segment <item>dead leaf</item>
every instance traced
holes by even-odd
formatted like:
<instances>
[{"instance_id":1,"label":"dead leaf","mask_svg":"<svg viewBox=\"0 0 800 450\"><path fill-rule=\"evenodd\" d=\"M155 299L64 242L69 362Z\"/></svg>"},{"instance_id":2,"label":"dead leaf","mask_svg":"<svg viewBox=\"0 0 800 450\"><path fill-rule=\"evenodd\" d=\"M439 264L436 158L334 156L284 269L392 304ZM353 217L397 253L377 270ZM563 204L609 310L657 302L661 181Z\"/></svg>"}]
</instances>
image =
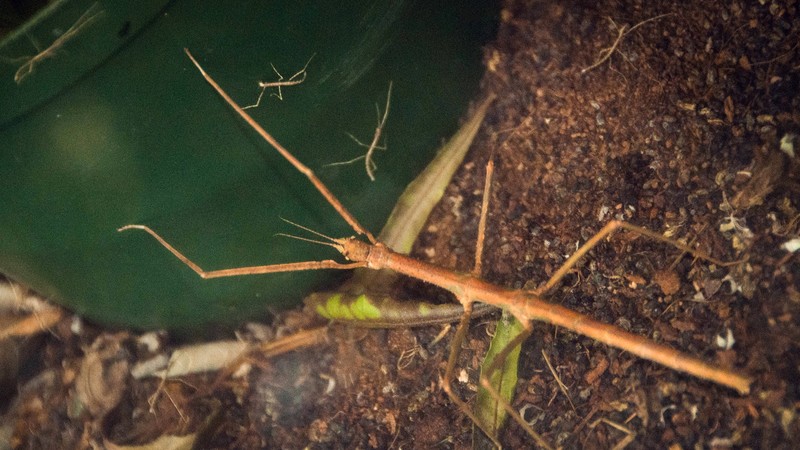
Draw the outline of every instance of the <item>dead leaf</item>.
<instances>
[{"instance_id":1,"label":"dead leaf","mask_svg":"<svg viewBox=\"0 0 800 450\"><path fill-rule=\"evenodd\" d=\"M654 281L665 295L672 295L678 292L680 288L680 280L676 273L672 270L659 270L654 275Z\"/></svg>"},{"instance_id":2,"label":"dead leaf","mask_svg":"<svg viewBox=\"0 0 800 450\"><path fill-rule=\"evenodd\" d=\"M745 55L741 56L738 62L739 62L739 66L743 69L747 71L751 71L751 66L749 60Z\"/></svg>"},{"instance_id":3,"label":"dead leaf","mask_svg":"<svg viewBox=\"0 0 800 450\"><path fill-rule=\"evenodd\" d=\"M724 112L726 119L728 123L732 123L734 118L734 111L735 113L734 103L732 98L730 95L725 98L724 103Z\"/></svg>"},{"instance_id":4,"label":"dead leaf","mask_svg":"<svg viewBox=\"0 0 800 450\"><path fill-rule=\"evenodd\" d=\"M714 296L719 290L722 284L722 279L716 279L710 278L703 281L702 285L702 289L704 294L706 298L710 298Z\"/></svg>"},{"instance_id":5,"label":"dead leaf","mask_svg":"<svg viewBox=\"0 0 800 450\"><path fill-rule=\"evenodd\" d=\"M731 201L731 205L738 209L744 209L762 204L766 196L770 194L774 189L783 176L785 170L788 166L786 163L786 156L783 152L766 150L757 153L754 159L752 172L752 176L749 181L734 197Z\"/></svg>"},{"instance_id":6,"label":"dead leaf","mask_svg":"<svg viewBox=\"0 0 800 450\"><path fill-rule=\"evenodd\" d=\"M197 433L194 433L182 436L164 435L147 444L139 445L118 445L106 439L104 443L106 449L113 450L191 450L194 446L197 437Z\"/></svg>"},{"instance_id":7,"label":"dead leaf","mask_svg":"<svg viewBox=\"0 0 800 450\"><path fill-rule=\"evenodd\" d=\"M638 285L643 285L647 282L646 281L642 276L634 274L626 274L625 277L627 281L633 285L634 286L630 286L634 288Z\"/></svg>"},{"instance_id":8,"label":"dead leaf","mask_svg":"<svg viewBox=\"0 0 800 450\"><path fill-rule=\"evenodd\" d=\"M122 335L110 335L104 334L96 339L84 357L75 384L75 390L78 400L89 412L93 417L102 417L117 405L128 387L129 367L129 352L121 345Z\"/></svg>"},{"instance_id":9,"label":"dead leaf","mask_svg":"<svg viewBox=\"0 0 800 450\"><path fill-rule=\"evenodd\" d=\"M683 332L688 331L692 331L696 330L696 325L692 322L680 320L675 320L670 321L670 325L677 330Z\"/></svg>"},{"instance_id":10,"label":"dead leaf","mask_svg":"<svg viewBox=\"0 0 800 450\"><path fill-rule=\"evenodd\" d=\"M209 343L197 344L176 349L171 356L166 375L160 372L153 375L164 376L168 378L183 376L188 374L215 371L229 365L247 350L249 343L238 341L217 341Z\"/></svg>"},{"instance_id":11,"label":"dead leaf","mask_svg":"<svg viewBox=\"0 0 800 450\"><path fill-rule=\"evenodd\" d=\"M599 360L596 366L587 372L584 377L584 380L587 384L592 385L605 373L609 366L609 360L601 355Z\"/></svg>"}]
</instances>

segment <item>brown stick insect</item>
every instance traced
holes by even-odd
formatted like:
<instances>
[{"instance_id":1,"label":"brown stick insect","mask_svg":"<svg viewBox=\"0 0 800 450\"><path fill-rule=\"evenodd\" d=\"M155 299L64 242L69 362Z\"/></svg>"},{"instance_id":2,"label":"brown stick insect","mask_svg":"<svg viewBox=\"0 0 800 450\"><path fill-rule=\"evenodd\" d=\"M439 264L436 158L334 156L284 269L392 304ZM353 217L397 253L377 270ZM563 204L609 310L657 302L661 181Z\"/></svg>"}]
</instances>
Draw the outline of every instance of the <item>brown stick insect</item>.
<instances>
[{"instance_id":1,"label":"brown stick insect","mask_svg":"<svg viewBox=\"0 0 800 450\"><path fill-rule=\"evenodd\" d=\"M98 19L105 13L102 9L98 11L99 3L94 3L62 34L58 37L46 48L40 51L36 55L20 58L16 58L16 60L22 59L24 62L15 73L14 80L16 84L21 84L24 79L33 73L36 66L48 58L53 58L60 49L84 30L91 24Z\"/></svg>"},{"instance_id":2,"label":"brown stick insect","mask_svg":"<svg viewBox=\"0 0 800 450\"><path fill-rule=\"evenodd\" d=\"M119 231L138 229L147 232L176 257L204 279L307 270L367 268L377 270L386 269L436 285L453 293L464 309L451 349L441 386L455 404L480 427L499 446L499 442L481 424L463 401L455 393L450 384L461 343L467 329L474 303L479 302L507 310L530 330L533 321L546 322L569 330L681 372L731 388L745 395L750 391L751 379L741 373L714 365L692 356L626 331L618 327L602 323L568 308L542 300L543 296L558 284L562 279L592 248L618 230L622 229L665 243L718 265L729 265L737 263L724 262L652 231L625 222L614 220L608 223L576 251L552 276L543 286L535 290L509 289L486 282L479 277L483 230L486 225L480 225L476 262L471 274L459 273L396 253L376 239L373 234L366 230L312 171L296 158L248 115L204 70L189 51L185 52L206 80L229 105L264 139L309 180L356 233L365 238L366 242L357 237L331 238L317 232L306 229L325 241L321 243L334 248L350 262L343 263L332 260L314 261L232 268L206 271L185 256L154 231L145 225L128 225L121 227ZM502 405L520 425L543 447L550 446L503 400ZM488 167L481 222L485 222L487 195L491 177L491 167ZM506 347L509 351L528 335L524 333ZM483 376L481 382L498 399L500 398ZM502 360L502 355L494 359L496 364Z\"/></svg>"}]
</instances>

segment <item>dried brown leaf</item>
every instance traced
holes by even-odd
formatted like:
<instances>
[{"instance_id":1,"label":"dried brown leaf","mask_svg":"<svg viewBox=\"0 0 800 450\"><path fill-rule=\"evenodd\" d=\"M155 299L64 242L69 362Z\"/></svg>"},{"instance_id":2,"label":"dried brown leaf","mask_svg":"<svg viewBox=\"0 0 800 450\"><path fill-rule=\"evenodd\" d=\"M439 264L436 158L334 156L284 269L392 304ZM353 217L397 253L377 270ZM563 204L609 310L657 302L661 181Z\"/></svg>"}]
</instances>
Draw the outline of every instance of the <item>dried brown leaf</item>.
<instances>
[{"instance_id":1,"label":"dried brown leaf","mask_svg":"<svg viewBox=\"0 0 800 450\"><path fill-rule=\"evenodd\" d=\"M674 295L680 288L680 281L676 273L672 270L662 270L654 273L654 281L665 295Z\"/></svg>"}]
</instances>

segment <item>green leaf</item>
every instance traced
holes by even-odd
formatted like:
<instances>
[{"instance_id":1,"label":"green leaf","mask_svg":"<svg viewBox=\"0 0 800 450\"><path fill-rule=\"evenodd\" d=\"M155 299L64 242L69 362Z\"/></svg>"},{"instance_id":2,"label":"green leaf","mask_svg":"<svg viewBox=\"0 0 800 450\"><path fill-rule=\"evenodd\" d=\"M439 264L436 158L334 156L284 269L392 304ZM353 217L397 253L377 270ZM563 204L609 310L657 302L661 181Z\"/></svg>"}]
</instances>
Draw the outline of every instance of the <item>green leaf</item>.
<instances>
[{"instance_id":1,"label":"green leaf","mask_svg":"<svg viewBox=\"0 0 800 450\"><path fill-rule=\"evenodd\" d=\"M487 110L494 100L493 95L482 101L474 113L444 145L438 150L435 158L406 188L398 200L379 236L380 240L396 252L408 255L433 209L440 201L455 172L462 162L484 120Z\"/></svg>"},{"instance_id":2,"label":"green leaf","mask_svg":"<svg viewBox=\"0 0 800 450\"><path fill-rule=\"evenodd\" d=\"M492 396L490 392L481 386L478 391L475 415L481 422L486 430L490 430L496 435L502 427L507 417L507 412L501 402L511 403L518 378L518 364L521 346L516 344L516 347L510 350L498 370L488 375L489 383L500 395L502 402ZM521 323L505 311L497 324L496 330L489 349L481 367L481 378L491 366L500 353L518 336L524 332L524 328Z\"/></svg>"},{"instance_id":3,"label":"green leaf","mask_svg":"<svg viewBox=\"0 0 800 450\"><path fill-rule=\"evenodd\" d=\"M187 46L208 72L242 105L254 104L259 93L257 81L273 81L291 78L311 59L303 83L282 88L282 101L268 88L260 106L248 112L308 166L312 168L364 225L374 231L384 222L404 186L425 166L441 139L453 133L464 109L477 87L481 72L481 45L487 37L482 25L494 21L493 6L477 6L467 1L441 5L395 0L377 0L344 5L332 0L300 5L290 2L212 2L200 8L192 1L149 2L137 10L124 1L99 3L102 14L46 58L42 57L20 84L13 79L22 64L54 42L53 30L68 30L96 1L62 1L54 4L0 42L0 57L16 63L0 64L0 271L95 321L145 328L162 327L185 330L211 323L230 325L300 301L304 294L337 276L327 271L202 280L146 235L114 231L129 222L148 224L205 269L335 258L330 250L273 236L287 230L281 216L334 236L353 234L308 182L245 125L202 79L182 52ZM388 149L376 151L377 181L370 182L361 164L328 167L329 163L349 160L364 153L346 133L368 141L376 126L375 103L383 105L390 80L394 85L391 110L383 133Z\"/></svg>"}]
</instances>

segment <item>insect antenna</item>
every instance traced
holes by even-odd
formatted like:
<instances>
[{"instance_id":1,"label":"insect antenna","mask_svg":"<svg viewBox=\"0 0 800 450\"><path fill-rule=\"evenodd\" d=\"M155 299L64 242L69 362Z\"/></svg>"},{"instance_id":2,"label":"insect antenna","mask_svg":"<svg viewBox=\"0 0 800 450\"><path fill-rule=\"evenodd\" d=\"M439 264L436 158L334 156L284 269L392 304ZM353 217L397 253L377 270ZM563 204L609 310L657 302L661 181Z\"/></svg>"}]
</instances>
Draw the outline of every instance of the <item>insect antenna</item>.
<instances>
[{"instance_id":1,"label":"insect antenna","mask_svg":"<svg viewBox=\"0 0 800 450\"><path fill-rule=\"evenodd\" d=\"M273 236L280 236L294 239L306 242L332 247L338 250L340 246L335 243L318 240L303 237L285 233L277 233Z\"/></svg>"},{"instance_id":2,"label":"insect antenna","mask_svg":"<svg viewBox=\"0 0 800 450\"><path fill-rule=\"evenodd\" d=\"M315 230L291 221L280 216L281 220L305 231L324 239L325 240L320 240L303 237L285 233L277 233L276 236L281 236L303 241L331 247L342 253L344 249L340 240L333 238Z\"/></svg>"},{"instance_id":3,"label":"insect antenna","mask_svg":"<svg viewBox=\"0 0 800 450\"><path fill-rule=\"evenodd\" d=\"M295 238L312 242L316 242L327 245L332 245L331 242L336 243L337 239L333 238L322 233L307 227L299 224L287 219L280 217L280 219L289 224L308 232L325 239L330 242L325 242L317 241L305 238L300 238L292 235L281 233L276 234Z\"/></svg>"}]
</instances>

